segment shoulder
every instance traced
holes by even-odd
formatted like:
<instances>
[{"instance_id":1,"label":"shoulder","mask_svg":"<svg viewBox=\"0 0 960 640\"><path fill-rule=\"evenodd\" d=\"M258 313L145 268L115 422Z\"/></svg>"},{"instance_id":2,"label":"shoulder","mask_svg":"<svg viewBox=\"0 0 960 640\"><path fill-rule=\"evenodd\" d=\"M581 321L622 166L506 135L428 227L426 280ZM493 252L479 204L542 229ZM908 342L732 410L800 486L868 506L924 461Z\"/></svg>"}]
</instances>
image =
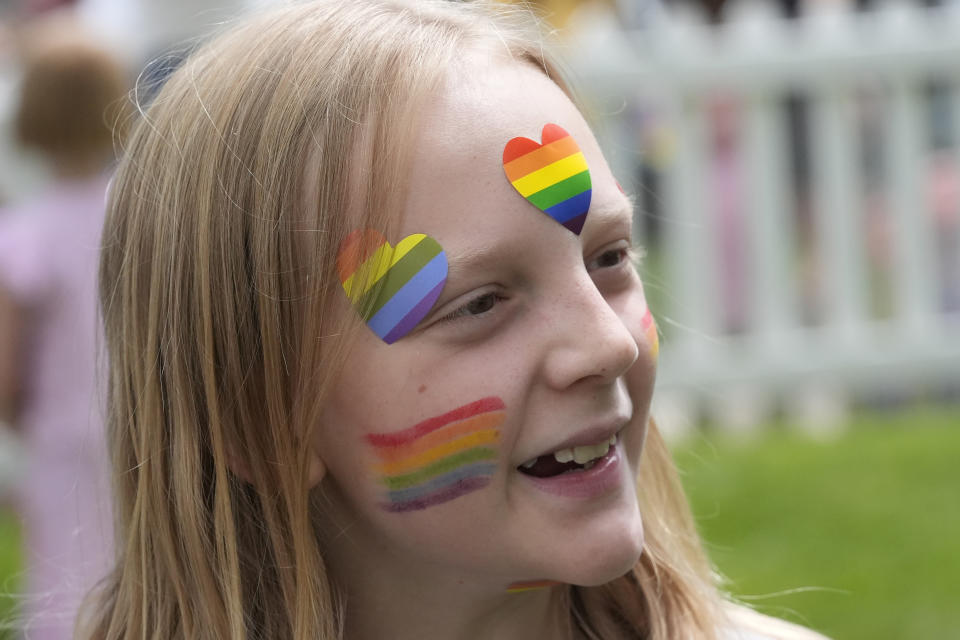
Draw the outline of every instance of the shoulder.
<instances>
[{"instance_id":1,"label":"shoulder","mask_svg":"<svg viewBox=\"0 0 960 640\"><path fill-rule=\"evenodd\" d=\"M742 605L730 604L725 607L725 612L728 625L719 636L723 640L828 640L825 636L804 627L762 614Z\"/></svg>"}]
</instances>

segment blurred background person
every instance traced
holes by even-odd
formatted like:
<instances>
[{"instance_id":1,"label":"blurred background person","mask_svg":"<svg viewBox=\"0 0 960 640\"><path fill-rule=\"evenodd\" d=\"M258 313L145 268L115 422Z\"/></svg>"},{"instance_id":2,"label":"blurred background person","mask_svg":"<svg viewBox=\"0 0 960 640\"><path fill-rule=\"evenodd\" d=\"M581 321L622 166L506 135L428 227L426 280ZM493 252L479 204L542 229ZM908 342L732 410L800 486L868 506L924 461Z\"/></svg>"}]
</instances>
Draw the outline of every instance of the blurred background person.
<instances>
[{"instance_id":1,"label":"blurred background person","mask_svg":"<svg viewBox=\"0 0 960 640\"><path fill-rule=\"evenodd\" d=\"M37 152L47 161L52 179L43 192L12 209L0 210L0 417L18 432L27 456L14 498L22 520L26 575L18 623L29 639L57 640L71 637L75 613L83 595L104 573L110 551L109 509L96 371L97 315L95 300L96 269L109 167L113 159L114 126L124 124L120 114L129 84L121 65L80 31L72 20L58 14L20 31L24 44L22 81L13 125L20 144Z\"/></svg>"}]
</instances>

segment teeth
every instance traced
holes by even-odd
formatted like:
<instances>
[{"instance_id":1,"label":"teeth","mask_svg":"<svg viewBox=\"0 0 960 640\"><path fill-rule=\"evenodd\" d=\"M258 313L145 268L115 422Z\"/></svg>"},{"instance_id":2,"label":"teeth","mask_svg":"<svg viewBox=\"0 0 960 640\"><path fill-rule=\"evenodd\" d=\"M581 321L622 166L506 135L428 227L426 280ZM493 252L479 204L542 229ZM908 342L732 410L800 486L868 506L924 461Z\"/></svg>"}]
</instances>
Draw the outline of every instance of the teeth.
<instances>
[{"instance_id":1,"label":"teeth","mask_svg":"<svg viewBox=\"0 0 960 640\"><path fill-rule=\"evenodd\" d=\"M595 458L597 451L597 447L593 446L582 446L573 448L574 457L574 461L579 464L583 464ZM606 448L605 443L602 447Z\"/></svg>"},{"instance_id":2,"label":"teeth","mask_svg":"<svg viewBox=\"0 0 960 640\"><path fill-rule=\"evenodd\" d=\"M616 434L608 440L594 445L583 446L565 449L557 451L553 454L556 460L561 463L565 463L573 461L581 465L585 465L606 455L610 447L615 445L616 441Z\"/></svg>"},{"instance_id":3,"label":"teeth","mask_svg":"<svg viewBox=\"0 0 960 640\"><path fill-rule=\"evenodd\" d=\"M577 464L584 465L585 470L591 468L597 460L607 455L610 448L616 445L617 441L617 434L614 434L607 440L597 444L563 449L554 452L553 455L557 462L562 463L576 462ZM521 467L527 469L533 468L537 461L537 457L522 464Z\"/></svg>"}]
</instances>

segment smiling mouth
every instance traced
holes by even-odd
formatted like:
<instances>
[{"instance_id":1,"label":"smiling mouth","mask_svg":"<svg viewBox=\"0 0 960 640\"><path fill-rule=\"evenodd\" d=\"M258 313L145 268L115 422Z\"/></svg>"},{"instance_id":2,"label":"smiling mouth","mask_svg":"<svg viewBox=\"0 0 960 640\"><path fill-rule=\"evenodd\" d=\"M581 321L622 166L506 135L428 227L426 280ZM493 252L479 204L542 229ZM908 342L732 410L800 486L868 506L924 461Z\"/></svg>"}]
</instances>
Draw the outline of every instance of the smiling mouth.
<instances>
[{"instance_id":1,"label":"smiling mouth","mask_svg":"<svg viewBox=\"0 0 960 640\"><path fill-rule=\"evenodd\" d=\"M618 434L614 434L609 439L597 444L563 449L530 460L522 464L518 469L521 473L540 478L546 478L589 470L599 461L608 455L610 451L617 443Z\"/></svg>"}]
</instances>

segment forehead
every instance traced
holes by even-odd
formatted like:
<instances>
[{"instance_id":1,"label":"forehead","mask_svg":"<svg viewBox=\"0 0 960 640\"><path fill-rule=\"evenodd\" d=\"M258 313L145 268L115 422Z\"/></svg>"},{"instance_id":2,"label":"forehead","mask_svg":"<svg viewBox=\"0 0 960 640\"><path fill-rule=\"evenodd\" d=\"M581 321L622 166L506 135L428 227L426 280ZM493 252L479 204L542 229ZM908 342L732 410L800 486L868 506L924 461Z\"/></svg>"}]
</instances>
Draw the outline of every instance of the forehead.
<instances>
[{"instance_id":1,"label":"forehead","mask_svg":"<svg viewBox=\"0 0 960 640\"><path fill-rule=\"evenodd\" d=\"M585 120L563 91L541 71L529 64L499 60L482 60L468 64L450 73L443 88L428 104L422 115L412 155L410 186L403 224L406 233L421 232L436 234L441 241L453 231L480 230L497 213L530 206L513 188L505 176L502 163L503 148L510 139L521 136L540 141L542 127L548 123L558 124L569 132L586 157L594 187L594 206L601 205L609 190L599 188L606 182L614 184L609 169Z\"/></svg>"}]
</instances>

